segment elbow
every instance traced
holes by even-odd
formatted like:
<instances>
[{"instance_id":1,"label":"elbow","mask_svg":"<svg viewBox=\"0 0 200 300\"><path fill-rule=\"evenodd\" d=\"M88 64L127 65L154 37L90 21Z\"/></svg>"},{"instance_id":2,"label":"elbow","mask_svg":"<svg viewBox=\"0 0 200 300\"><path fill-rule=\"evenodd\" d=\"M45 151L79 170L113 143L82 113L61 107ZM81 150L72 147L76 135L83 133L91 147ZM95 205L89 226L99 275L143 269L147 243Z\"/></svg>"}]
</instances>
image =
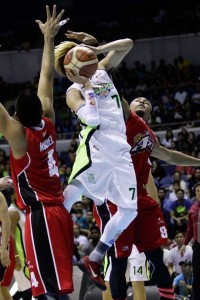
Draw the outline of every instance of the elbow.
<instances>
[{"instance_id":1,"label":"elbow","mask_svg":"<svg viewBox=\"0 0 200 300\"><path fill-rule=\"evenodd\" d=\"M125 41L126 41L127 49L131 49L130 50L133 48L134 44L133 40L129 38L126 38Z\"/></svg>"}]
</instances>

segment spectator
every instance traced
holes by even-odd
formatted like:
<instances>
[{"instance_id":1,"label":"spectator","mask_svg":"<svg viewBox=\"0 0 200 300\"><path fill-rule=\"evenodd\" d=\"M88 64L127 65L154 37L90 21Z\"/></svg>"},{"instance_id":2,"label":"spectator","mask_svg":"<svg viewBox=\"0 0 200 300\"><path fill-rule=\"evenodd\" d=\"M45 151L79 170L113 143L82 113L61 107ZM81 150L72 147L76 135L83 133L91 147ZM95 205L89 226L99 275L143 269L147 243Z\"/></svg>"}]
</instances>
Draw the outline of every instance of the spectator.
<instances>
[{"instance_id":1,"label":"spectator","mask_svg":"<svg viewBox=\"0 0 200 300\"><path fill-rule=\"evenodd\" d=\"M178 101L181 105L182 106L183 106L186 99L188 95L188 92L187 92L185 87L182 85L180 85L177 89L176 93L175 91L174 99Z\"/></svg>"},{"instance_id":2,"label":"spectator","mask_svg":"<svg viewBox=\"0 0 200 300\"><path fill-rule=\"evenodd\" d=\"M183 175L186 179L188 183L189 186L189 182L188 182L192 177L193 173L194 175L195 168L191 166L176 166L175 172L176 171L181 172L183 178Z\"/></svg>"},{"instance_id":3,"label":"spectator","mask_svg":"<svg viewBox=\"0 0 200 300\"><path fill-rule=\"evenodd\" d=\"M187 137L184 136L186 135L182 132L179 132L177 135L176 146L176 148L178 151L185 152L183 153L187 152L188 146Z\"/></svg>"},{"instance_id":4,"label":"spectator","mask_svg":"<svg viewBox=\"0 0 200 300\"><path fill-rule=\"evenodd\" d=\"M100 231L98 227L98 226L93 225L90 229L90 231L89 242L86 244L84 244L81 250L84 256L87 255L88 255L93 251L97 244L100 238Z\"/></svg>"},{"instance_id":5,"label":"spectator","mask_svg":"<svg viewBox=\"0 0 200 300\"><path fill-rule=\"evenodd\" d=\"M198 148L196 144L196 140L195 133L192 131L188 133L188 140L187 138L188 146L188 152L191 156L193 152L194 153L196 154L198 152Z\"/></svg>"},{"instance_id":6,"label":"spectator","mask_svg":"<svg viewBox=\"0 0 200 300\"><path fill-rule=\"evenodd\" d=\"M165 138L163 138L162 143L163 146L169 149L173 148L172 147L172 143L173 141L175 142L176 140L174 136L173 131L171 128L168 128L166 131Z\"/></svg>"},{"instance_id":7,"label":"spectator","mask_svg":"<svg viewBox=\"0 0 200 300\"><path fill-rule=\"evenodd\" d=\"M184 297L181 299L192 299L187 297L191 297L192 291L193 276L192 271L192 265L191 261L182 261L178 264L181 266L181 274L175 277L173 282L173 286L176 294L177 294Z\"/></svg>"},{"instance_id":8,"label":"spectator","mask_svg":"<svg viewBox=\"0 0 200 300\"><path fill-rule=\"evenodd\" d=\"M175 171L172 176L174 181L179 182L180 184L180 188L183 189L185 194L186 194L186 195L188 199L188 190L187 186L188 184L184 179L183 181L182 174L180 171L175 170ZM169 190L172 190L172 186L171 187L170 185Z\"/></svg>"},{"instance_id":9,"label":"spectator","mask_svg":"<svg viewBox=\"0 0 200 300\"><path fill-rule=\"evenodd\" d=\"M87 214L87 212L92 210L93 204L92 200L87 197L83 195L82 198L82 203L85 217Z\"/></svg>"},{"instance_id":10,"label":"spectator","mask_svg":"<svg viewBox=\"0 0 200 300\"><path fill-rule=\"evenodd\" d=\"M83 211L83 205L82 201L78 200L80 201L78 201L73 205L71 210L70 213L72 217L73 222L76 223L76 210L80 210L79 209ZM85 217L85 214L84 215Z\"/></svg>"},{"instance_id":11,"label":"spectator","mask_svg":"<svg viewBox=\"0 0 200 300\"><path fill-rule=\"evenodd\" d=\"M89 228L86 218L83 214L83 210L81 209L76 209L75 214L76 219L75 223L79 225L80 227L80 229L89 229Z\"/></svg>"},{"instance_id":12,"label":"spectator","mask_svg":"<svg viewBox=\"0 0 200 300\"><path fill-rule=\"evenodd\" d=\"M175 232L174 239L176 243L176 246L169 250L168 261L168 266L171 277L172 275L173 280L176 276L181 274L181 268L179 264L179 263L184 260L192 261L192 252L193 254L192 247L189 245L187 245L183 256L180 252L180 250L184 241L184 234L183 232L178 230L178 231Z\"/></svg>"},{"instance_id":13,"label":"spectator","mask_svg":"<svg viewBox=\"0 0 200 300\"><path fill-rule=\"evenodd\" d=\"M78 250L78 252L80 256L81 257L85 256L83 255L82 250L83 246L89 245L88 244L89 242L87 237L81 234L81 230L79 225L78 224L74 224L73 226L74 232L74 242Z\"/></svg>"},{"instance_id":14,"label":"spectator","mask_svg":"<svg viewBox=\"0 0 200 300\"><path fill-rule=\"evenodd\" d=\"M192 205L192 202L189 200L184 198L184 192L182 189L178 189L176 192L177 200L172 203L170 213L172 223L173 221L174 226L174 230L181 230L182 232L186 232L187 227L188 213Z\"/></svg>"},{"instance_id":15,"label":"spectator","mask_svg":"<svg viewBox=\"0 0 200 300\"><path fill-rule=\"evenodd\" d=\"M152 159L152 167L151 171L154 178L159 182L162 178L167 176L167 175L164 169L161 165L160 161L157 159Z\"/></svg>"},{"instance_id":16,"label":"spectator","mask_svg":"<svg viewBox=\"0 0 200 300\"><path fill-rule=\"evenodd\" d=\"M170 187L169 196L168 194L168 199L164 205L168 210L169 206L171 206L171 203L177 200L176 191L181 188L180 186L180 182L175 180L174 181Z\"/></svg>"},{"instance_id":17,"label":"spectator","mask_svg":"<svg viewBox=\"0 0 200 300\"><path fill-rule=\"evenodd\" d=\"M81 228L81 233L82 233L88 237L90 237L91 231L90 233L91 228L92 228L97 225L96 224L93 214L93 212L91 211L87 211L86 216L86 220L88 227L88 229Z\"/></svg>"}]
</instances>

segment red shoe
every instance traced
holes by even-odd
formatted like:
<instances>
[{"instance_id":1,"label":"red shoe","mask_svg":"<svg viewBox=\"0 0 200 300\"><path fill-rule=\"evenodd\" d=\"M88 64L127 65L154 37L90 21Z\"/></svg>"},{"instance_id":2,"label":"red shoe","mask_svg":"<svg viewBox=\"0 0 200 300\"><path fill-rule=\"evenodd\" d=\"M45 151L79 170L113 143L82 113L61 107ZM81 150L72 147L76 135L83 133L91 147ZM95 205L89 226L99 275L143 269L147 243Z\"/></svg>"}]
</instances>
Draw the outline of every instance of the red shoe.
<instances>
[{"instance_id":1,"label":"red shoe","mask_svg":"<svg viewBox=\"0 0 200 300\"><path fill-rule=\"evenodd\" d=\"M77 265L81 271L82 271L87 275L91 282L95 284L97 287L103 291L107 290L106 289L106 286L104 281L102 278L100 270L101 266L100 264L96 262L90 261L88 256L83 257L85 258L80 259L77 263Z\"/></svg>"}]
</instances>

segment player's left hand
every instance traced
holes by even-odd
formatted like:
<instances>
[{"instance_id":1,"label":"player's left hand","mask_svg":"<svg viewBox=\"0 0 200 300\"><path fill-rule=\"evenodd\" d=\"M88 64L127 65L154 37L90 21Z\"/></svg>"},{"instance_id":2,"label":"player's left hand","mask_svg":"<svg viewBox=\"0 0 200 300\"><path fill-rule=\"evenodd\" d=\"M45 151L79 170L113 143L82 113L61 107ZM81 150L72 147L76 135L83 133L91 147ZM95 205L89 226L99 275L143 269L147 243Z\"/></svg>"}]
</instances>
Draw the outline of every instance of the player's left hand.
<instances>
[{"instance_id":1,"label":"player's left hand","mask_svg":"<svg viewBox=\"0 0 200 300\"><path fill-rule=\"evenodd\" d=\"M53 6L53 9L52 14L51 16L50 10L48 4L46 7L46 11L47 19L45 23L42 23L42 21L38 20L35 21L39 26L40 29L45 36L47 36L54 37L58 32L60 28L60 24L59 23L64 13L64 10L60 10L62 11L57 15L56 10L56 5Z\"/></svg>"},{"instance_id":2,"label":"player's left hand","mask_svg":"<svg viewBox=\"0 0 200 300\"><path fill-rule=\"evenodd\" d=\"M97 43L97 42L96 38L91 35L88 34L84 32L76 32L68 30L66 34L64 35L69 39L74 39L79 41L87 45L93 45Z\"/></svg>"}]
</instances>

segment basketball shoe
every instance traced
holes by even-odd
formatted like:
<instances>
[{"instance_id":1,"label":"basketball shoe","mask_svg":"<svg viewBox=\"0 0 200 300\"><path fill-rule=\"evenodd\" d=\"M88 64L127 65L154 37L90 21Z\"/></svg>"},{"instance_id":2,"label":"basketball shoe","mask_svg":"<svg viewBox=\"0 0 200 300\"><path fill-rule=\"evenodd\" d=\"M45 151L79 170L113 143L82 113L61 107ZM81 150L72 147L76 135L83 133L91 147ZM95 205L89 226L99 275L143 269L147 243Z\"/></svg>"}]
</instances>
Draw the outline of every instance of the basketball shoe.
<instances>
[{"instance_id":1,"label":"basketball shoe","mask_svg":"<svg viewBox=\"0 0 200 300\"><path fill-rule=\"evenodd\" d=\"M77 263L78 268L86 274L92 283L93 283L100 289L104 291L105 289L106 291L106 286L104 281L101 275L101 270L100 272L101 266L100 264L96 262L90 261L88 256L83 257L85 258L80 259Z\"/></svg>"}]
</instances>

